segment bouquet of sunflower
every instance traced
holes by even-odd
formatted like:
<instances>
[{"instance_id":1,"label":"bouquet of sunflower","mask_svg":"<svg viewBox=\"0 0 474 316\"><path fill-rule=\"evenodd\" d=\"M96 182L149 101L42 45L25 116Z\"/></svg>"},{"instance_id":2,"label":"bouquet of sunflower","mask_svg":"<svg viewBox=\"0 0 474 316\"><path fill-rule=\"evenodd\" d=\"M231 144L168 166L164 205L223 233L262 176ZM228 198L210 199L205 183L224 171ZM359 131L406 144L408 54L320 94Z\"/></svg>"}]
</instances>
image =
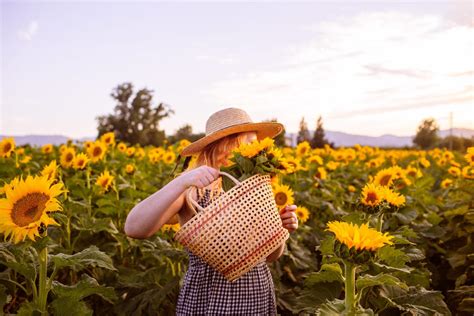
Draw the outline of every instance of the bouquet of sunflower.
<instances>
[{"instance_id":1,"label":"bouquet of sunflower","mask_svg":"<svg viewBox=\"0 0 474 316\"><path fill-rule=\"evenodd\" d=\"M256 174L269 175L273 177L285 169L283 162L281 150L276 147L272 138L265 138L264 139L242 144L231 152L228 165L224 167L221 167L221 171L229 173L241 182ZM224 192L228 190L235 184L227 178L223 178L223 186Z\"/></svg>"}]
</instances>

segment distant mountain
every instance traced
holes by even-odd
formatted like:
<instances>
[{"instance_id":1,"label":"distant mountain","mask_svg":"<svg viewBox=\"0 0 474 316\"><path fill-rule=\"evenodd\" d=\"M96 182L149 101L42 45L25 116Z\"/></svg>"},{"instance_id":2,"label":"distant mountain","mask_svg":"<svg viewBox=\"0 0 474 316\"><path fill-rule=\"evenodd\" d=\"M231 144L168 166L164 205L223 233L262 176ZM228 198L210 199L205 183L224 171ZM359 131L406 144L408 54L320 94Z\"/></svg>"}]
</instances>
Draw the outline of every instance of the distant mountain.
<instances>
[{"instance_id":1,"label":"distant mountain","mask_svg":"<svg viewBox=\"0 0 474 316\"><path fill-rule=\"evenodd\" d=\"M329 141L334 143L338 147L343 146L348 147L356 144L380 147L397 147L412 146L412 140L414 136L399 136L387 134L379 136L372 136L358 135L334 131L325 131L326 137ZM62 135L27 135L23 136L14 136L16 144L23 145L28 143L32 145L41 146L49 143L57 145L66 143L69 138ZM468 138L474 137L474 129L460 128L454 128L452 131L453 135ZM295 145L296 141L297 133L286 133L286 138L291 145ZM450 135L450 130L442 130L438 133L440 137L445 137ZM77 141L94 140L96 137L83 137L85 138L75 139ZM0 139L8 136L4 135L0 135ZM311 135L314 133L310 131Z\"/></svg>"},{"instance_id":2,"label":"distant mountain","mask_svg":"<svg viewBox=\"0 0 474 316\"><path fill-rule=\"evenodd\" d=\"M411 146L413 145L412 140L415 136L399 136L387 134L379 136L371 136L348 134L348 133L332 131L325 131L325 135L328 141L332 142L339 147L343 146L348 147L357 144L365 146L384 147L398 147ZM452 133L455 136L470 138L474 137L474 129L458 128L453 128ZM297 133L286 133L286 137L293 146L296 144ZM450 135L450 130L442 130L438 133L440 137L445 137ZM313 131L310 131L312 136Z\"/></svg>"},{"instance_id":3,"label":"distant mountain","mask_svg":"<svg viewBox=\"0 0 474 316\"><path fill-rule=\"evenodd\" d=\"M67 137L62 135L30 135L18 136L0 135L0 139L3 139L5 137L14 137L16 144L20 146L22 145L29 144L35 146L42 146L46 144L60 145L61 144L66 143L68 139L72 139L72 138ZM95 137L85 137L78 139L73 139L74 141L95 140Z\"/></svg>"}]
</instances>

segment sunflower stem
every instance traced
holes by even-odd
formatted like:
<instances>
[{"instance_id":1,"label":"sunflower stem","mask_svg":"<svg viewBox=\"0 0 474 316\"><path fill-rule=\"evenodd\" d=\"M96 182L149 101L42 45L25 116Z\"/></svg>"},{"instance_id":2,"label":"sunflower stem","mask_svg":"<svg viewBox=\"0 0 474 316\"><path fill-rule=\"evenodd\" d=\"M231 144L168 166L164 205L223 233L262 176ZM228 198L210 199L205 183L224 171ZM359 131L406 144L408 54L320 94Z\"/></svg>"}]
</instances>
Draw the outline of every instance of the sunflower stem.
<instances>
[{"instance_id":1,"label":"sunflower stem","mask_svg":"<svg viewBox=\"0 0 474 316\"><path fill-rule=\"evenodd\" d=\"M383 217L384 213L380 213L380 214L377 218L377 230L380 232L382 232L383 221Z\"/></svg>"},{"instance_id":2,"label":"sunflower stem","mask_svg":"<svg viewBox=\"0 0 474 316\"><path fill-rule=\"evenodd\" d=\"M47 287L46 278L47 280L47 269L48 259L47 261L48 254L48 250L45 246L41 251L39 255L39 293L37 305L42 314L47 314L46 307L48 294L49 290Z\"/></svg>"},{"instance_id":3,"label":"sunflower stem","mask_svg":"<svg viewBox=\"0 0 474 316\"><path fill-rule=\"evenodd\" d=\"M87 188L90 189L90 169L88 165L86 171L86 172Z\"/></svg>"},{"instance_id":4,"label":"sunflower stem","mask_svg":"<svg viewBox=\"0 0 474 316\"><path fill-rule=\"evenodd\" d=\"M345 270L345 309L346 313L350 316L355 315L356 308L355 285L355 275L356 265L353 264L345 260L344 262Z\"/></svg>"}]
</instances>

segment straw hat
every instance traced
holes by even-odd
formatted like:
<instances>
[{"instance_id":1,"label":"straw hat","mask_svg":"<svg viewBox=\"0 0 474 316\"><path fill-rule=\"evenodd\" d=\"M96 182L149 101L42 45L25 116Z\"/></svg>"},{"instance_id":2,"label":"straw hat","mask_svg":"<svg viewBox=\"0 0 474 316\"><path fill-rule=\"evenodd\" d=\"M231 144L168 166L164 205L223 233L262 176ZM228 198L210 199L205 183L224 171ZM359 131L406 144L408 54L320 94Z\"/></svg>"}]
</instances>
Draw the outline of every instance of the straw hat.
<instances>
[{"instance_id":1,"label":"straw hat","mask_svg":"<svg viewBox=\"0 0 474 316\"><path fill-rule=\"evenodd\" d=\"M183 149L180 155L183 156L189 156L199 152L211 143L226 136L237 133L254 131L257 135L257 139L261 140L266 137L273 138L283 131L283 126L281 123L273 122L262 122L254 123L248 114L244 110L236 108L227 108L211 114L206 123L206 131L205 136L192 143Z\"/></svg>"}]
</instances>

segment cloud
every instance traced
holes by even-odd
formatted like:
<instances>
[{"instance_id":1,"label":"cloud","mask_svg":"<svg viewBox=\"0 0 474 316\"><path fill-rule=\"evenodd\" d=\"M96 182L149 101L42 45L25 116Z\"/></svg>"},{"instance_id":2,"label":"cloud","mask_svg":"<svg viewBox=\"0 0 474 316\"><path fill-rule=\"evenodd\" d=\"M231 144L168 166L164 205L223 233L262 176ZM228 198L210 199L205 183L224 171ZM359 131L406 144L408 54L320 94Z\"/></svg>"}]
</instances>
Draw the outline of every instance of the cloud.
<instances>
[{"instance_id":1,"label":"cloud","mask_svg":"<svg viewBox=\"0 0 474 316\"><path fill-rule=\"evenodd\" d=\"M231 56L218 57L207 55L200 55L196 56L196 61L216 63L222 65L232 65L236 63L237 61L235 57Z\"/></svg>"},{"instance_id":2,"label":"cloud","mask_svg":"<svg viewBox=\"0 0 474 316\"><path fill-rule=\"evenodd\" d=\"M39 26L37 21L31 21L28 25L26 29L20 30L18 31L18 35L21 40L27 41L31 41L34 35L37 33L38 29Z\"/></svg>"},{"instance_id":3,"label":"cloud","mask_svg":"<svg viewBox=\"0 0 474 316\"><path fill-rule=\"evenodd\" d=\"M391 113L390 118L404 123L403 117L407 109L420 108L426 111L449 111L450 107L457 105L459 109L474 108L474 95L472 90L473 48L473 27L457 24L442 16L409 14L404 12L388 11L384 12L371 12L324 22L309 27L312 37L303 45L294 48L281 59L277 67L264 71L242 72L230 79L214 83L205 93L217 104L244 104L252 109L252 114L265 118L270 113L278 118L292 130L296 130L302 116L313 118L321 114L329 118L344 117L348 119L329 123L342 130L349 124L357 125L350 121L352 115L374 117L385 112Z\"/></svg>"}]
</instances>

